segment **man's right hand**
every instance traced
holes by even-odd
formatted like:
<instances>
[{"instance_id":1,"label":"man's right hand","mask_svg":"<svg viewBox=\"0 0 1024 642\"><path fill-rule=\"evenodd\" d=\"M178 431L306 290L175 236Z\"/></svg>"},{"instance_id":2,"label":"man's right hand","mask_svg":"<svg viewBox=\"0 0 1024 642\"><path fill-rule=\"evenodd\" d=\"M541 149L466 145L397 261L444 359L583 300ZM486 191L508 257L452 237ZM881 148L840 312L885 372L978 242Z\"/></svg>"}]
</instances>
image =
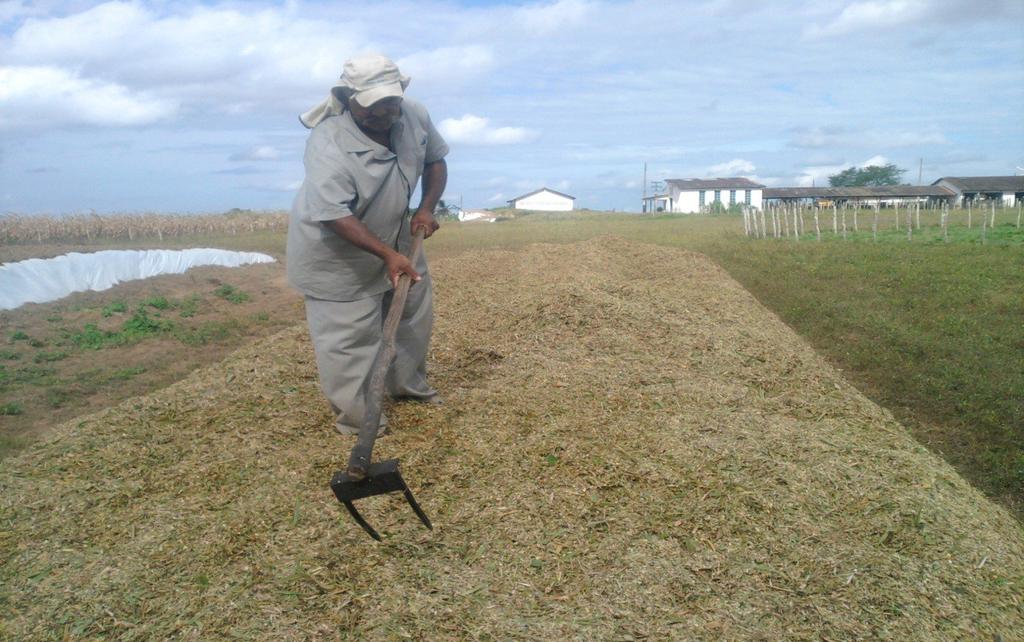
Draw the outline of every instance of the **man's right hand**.
<instances>
[{"instance_id":1,"label":"man's right hand","mask_svg":"<svg viewBox=\"0 0 1024 642\"><path fill-rule=\"evenodd\" d=\"M395 289L397 289L399 279L402 274L408 274L414 283L420 281L421 277L415 269L409 259L397 251L392 251L388 256L385 262L389 277Z\"/></svg>"}]
</instances>

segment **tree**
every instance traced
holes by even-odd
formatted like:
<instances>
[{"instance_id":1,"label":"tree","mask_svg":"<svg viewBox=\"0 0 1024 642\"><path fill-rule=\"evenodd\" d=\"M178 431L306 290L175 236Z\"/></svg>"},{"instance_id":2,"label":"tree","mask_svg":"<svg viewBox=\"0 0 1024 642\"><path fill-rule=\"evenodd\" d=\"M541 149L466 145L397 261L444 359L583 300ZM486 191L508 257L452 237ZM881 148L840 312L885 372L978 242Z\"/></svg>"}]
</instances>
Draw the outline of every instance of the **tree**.
<instances>
[{"instance_id":1,"label":"tree","mask_svg":"<svg viewBox=\"0 0 1024 642\"><path fill-rule=\"evenodd\" d=\"M829 184L833 187L873 186L898 185L906 170L901 169L892 163L881 166L873 165L861 168L852 167L833 175L829 175Z\"/></svg>"}]
</instances>

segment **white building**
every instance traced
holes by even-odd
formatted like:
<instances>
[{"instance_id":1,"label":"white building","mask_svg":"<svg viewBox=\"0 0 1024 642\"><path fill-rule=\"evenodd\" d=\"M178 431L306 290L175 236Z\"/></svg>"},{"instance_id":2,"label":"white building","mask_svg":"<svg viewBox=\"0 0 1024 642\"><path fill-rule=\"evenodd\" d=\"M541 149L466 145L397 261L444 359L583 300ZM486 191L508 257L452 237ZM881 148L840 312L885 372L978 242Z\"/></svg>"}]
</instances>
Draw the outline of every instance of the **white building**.
<instances>
[{"instance_id":1,"label":"white building","mask_svg":"<svg viewBox=\"0 0 1024 642\"><path fill-rule=\"evenodd\" d=\"M932 184L954 191L956 205L963 206L966 201L976 202L981 200L1001 202L1002 206L1012 207L1024 200L1024 176L998 176L994 177L942 177Z\"/></svg>"},{"instance_id":2,"label":"white building","mask_svg":"<svg viewBox=\"0 0 1024 642\"><path fill-rule=\"evenodd\" d=\"M508 206L513 209L543 211L570 211L574 209L575 196L573 197L545 187L512 199L508 201Z\"/></svg>"},{"instance_id":3,"label":"white building","mask_svg":"<svg viewBox=\"0 0 1024 642\"><path fill-rule=\"evenodd\" d=\"M461 210L458 216L458 220L461 222L479 221L490 222L494 222L498 216L493 212L485 210Z\"/></svg>"},{"instance_id":4,"label":"white building","mask_svg":"<svg viewBox=\"0 0 1024 642\"><path fill-rule=\"evenodd\" d=\"M666 181L666 187L663 193L643 198L643 212L703 213L715 210L715 202L725 210L734 205L743 205L757 209L762 208L764 186L742 177L698 179L670 179Z\"/></svg>"}]
</instances>

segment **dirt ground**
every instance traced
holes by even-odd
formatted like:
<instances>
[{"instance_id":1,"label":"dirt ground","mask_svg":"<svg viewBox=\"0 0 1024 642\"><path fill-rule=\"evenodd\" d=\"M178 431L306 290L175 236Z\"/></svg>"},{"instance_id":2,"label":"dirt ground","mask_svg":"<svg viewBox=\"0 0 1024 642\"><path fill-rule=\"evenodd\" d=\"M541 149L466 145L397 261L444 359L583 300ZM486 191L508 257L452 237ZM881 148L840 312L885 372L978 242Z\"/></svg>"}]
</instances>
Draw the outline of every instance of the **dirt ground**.
<instances>
[{"instance_id":1,"label":"dirt ground","mask_svg":"<svg viewBox=\"0 0 1024 642\"><path fill-rule=\"evenodd\" d=\"M301 296L287 285L282 262L229 268L201 266L183 274L126 282L101 292L81 292L51 303L24 305L14 310L0 311L0 346L5 352L2 363L10 377L33 378L22 386L13 381L0 390L0 404L15 403L24 410L18 415L0 415L0 438L17 445L12 452L44 435L52 427L74 417L111 406L125 399L164 387L187 376L196 369L217 362L236 348L304 320ZM194 311L186 317L176 308L161 310L147 306L149 316L168 320L187 332L192 344L169 333L158 333L124 345L106 345L98 349L80 349L67 338L92 323L101 331L116 331L138 306L161 297L178 304L192 298ZM226 285L247 295L247 300L236 303L214 294ZM124 312L109 314L110 306L124 303ZM66 354L58 360L39 359L49 354ZM19 331L29 338L18 341L11 339Z\"/></svg>"},{"instance_id":2,"label":"dirt ground","mask_svg":"<svg viewBox=\"0 0 1024 642\"><path fill-rule=\"evenodd\" d=\"M920 444L890 414L867 398L705 255L605 237L571 245L533 245L518 251L470 252L435 262L437 323L430 360L432 382L447 399L442 407L399 402L388 407L392 433L377 444L377 458L396 457L436 528L427 532L398 496L363 499L359 508L386 538L377 544L352 523L330 492L327 480L343 465L353 441L332 432L304 327L299 323L231 354L172 386L59 426L51 435L0 466L0 637L19 639L531 640L750 639L1012 640L1024 629L1024 536L1019 524Z\"/></svg>"}]
</instances>

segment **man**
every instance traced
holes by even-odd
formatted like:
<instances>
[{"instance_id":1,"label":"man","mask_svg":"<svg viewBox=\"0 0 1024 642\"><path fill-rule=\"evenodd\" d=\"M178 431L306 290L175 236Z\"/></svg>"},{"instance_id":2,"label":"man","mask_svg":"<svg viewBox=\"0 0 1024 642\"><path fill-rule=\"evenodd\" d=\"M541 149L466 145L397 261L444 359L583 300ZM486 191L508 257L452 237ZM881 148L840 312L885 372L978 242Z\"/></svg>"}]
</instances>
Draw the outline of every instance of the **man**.
<instances>
[{"instance_id":1,"label":"man","mask_svg":"<svg viewBox=\"0 0 1024 642\"><path fill-rule=\"evenodd\" d=\"M439 228L433 213L446 185L448 147L434 127L425 108L403 95L409 81L387 57L372 55L349 59L329 98L299 118L311 130L304 157L306 176L293 205L287 240L287 267L289 282L305 295L306 312L322 389L336 415L335 430L346 435L358 434L366 410L364 398L372 364L381 344L383 322L400 275L407 274L414 280L396 336L396 360L386 382L390 396L440 404L438 393L426 383L426 359L432 326L432 287L425 256L414 266L406 257L413 232L422 228L427 238ZM422 200L410 220L406 215L412 192L422 175ZM380 434L387 422L382 414Z\"/></svg>"}]
</instances>

